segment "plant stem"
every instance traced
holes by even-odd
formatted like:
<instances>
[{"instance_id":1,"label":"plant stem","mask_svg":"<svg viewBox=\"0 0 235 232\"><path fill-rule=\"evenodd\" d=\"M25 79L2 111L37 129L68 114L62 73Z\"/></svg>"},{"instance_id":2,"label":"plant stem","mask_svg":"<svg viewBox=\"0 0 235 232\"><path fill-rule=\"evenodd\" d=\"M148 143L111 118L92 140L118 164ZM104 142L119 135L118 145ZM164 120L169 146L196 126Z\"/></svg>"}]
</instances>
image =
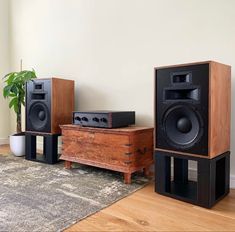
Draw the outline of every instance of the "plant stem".
<instances>
[{"instance_id":1,"label":"plant stem","mask_svg":"<svg viewBox=\"0 0 235 232\"><path fill-rule=\"evenodd\" d=\"M17 121L17 133L21 133L22 132L21 121L21 104L19 101L18 106Z\"/></svg>"}]
</instances>

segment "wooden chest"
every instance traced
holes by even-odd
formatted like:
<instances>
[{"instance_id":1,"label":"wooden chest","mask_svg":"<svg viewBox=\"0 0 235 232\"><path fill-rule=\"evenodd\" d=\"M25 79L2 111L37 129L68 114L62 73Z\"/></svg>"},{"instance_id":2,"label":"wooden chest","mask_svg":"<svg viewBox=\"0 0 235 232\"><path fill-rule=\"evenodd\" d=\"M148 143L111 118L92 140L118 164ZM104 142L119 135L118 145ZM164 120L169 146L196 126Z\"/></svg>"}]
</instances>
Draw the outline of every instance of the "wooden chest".
<instances>
[{"instance_id":1,"label":"wooden chest","mask_svg":"<svg viewBox=\"0 0 235 232\"><path fill-rule=\"evenodd\" d=\"M149 168L153 163L153 128L141 127L137 127L133 126L129 127L114 129L109 129L85 127L74 125L61 125L62 133L62 154L60 159L65 160L65 168L71 168L72 161L73 162L104 168L116 171L123 172L125 183L130 183L132 173L143 169L147 176Z\"/></svg>"}]
</instances>

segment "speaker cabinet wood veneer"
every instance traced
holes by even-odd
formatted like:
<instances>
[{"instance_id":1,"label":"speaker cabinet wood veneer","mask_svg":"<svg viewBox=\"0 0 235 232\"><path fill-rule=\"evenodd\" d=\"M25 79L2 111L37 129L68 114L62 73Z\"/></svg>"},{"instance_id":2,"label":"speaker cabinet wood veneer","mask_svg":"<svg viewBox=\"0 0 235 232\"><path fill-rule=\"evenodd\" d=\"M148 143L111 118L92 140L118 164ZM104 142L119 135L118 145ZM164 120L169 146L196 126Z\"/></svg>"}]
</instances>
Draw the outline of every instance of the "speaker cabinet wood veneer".
<instances>
[{"instance_id":1,"label":"speaker cabinet wood veneer","mask_svg":"<svg viewBox=\"0 0 235 232\"><path fill-rule=\"evenodd\" d=\"M183 155L187 155L207 158L211 159L230 150L230 132L231 110L231 67L214 61L201 62L186 64L160 67L155 69L155 150L176 153ZM195 138L198 136L197 140L190 147L182 146L175 147L168 142L166 132L168 124L164 125L164 117L171 107L177 107L178 104L193 111L192 115L195 119L194 121L183 116L179 120L175 122L183 132L180 134L186 138L188 131L196 125L196 129L200 132L195 132ZM171 136L177 141L180 135L175 128L176 133ZM195 123L198 117L198 127ZM177 112L176 117L180 114ZM182 143L185 141L182 138ZM175 125L174 123L168 125ZM182 128L182 123L184 123Z\"/></svg>"},{"instance_id":2,"label":"speaker cabinet wood veneer","mask_svg":"<svg viewBox=\"0 0 235 232\"><path fill-rule=\"evenodd\" d=\"M209 157L212 158L230 150L230 146L231 108L231 67L226 65L221 64L216 62L210 62L210 66L209 89L209 139L208 143L209 149Z\"/></svg>"},{"instance_id":3,"label":"speaker cabinet wood veneer","mask_svg":"<svg viewBox=\"0 0 235 232\"><path fill-rule=\"evenodd\" d=\"M53 116L51 121L52 129L52 133L57 133L61 131L61 130L59 126L64 124L68 124L72 122L72 113L74 110L74 81L70 80L66 80L62 79L52 78L52 83L53 81L52 88L52 101L53 105L52 110L52 114Z\"/></svg>"}]
</instances>

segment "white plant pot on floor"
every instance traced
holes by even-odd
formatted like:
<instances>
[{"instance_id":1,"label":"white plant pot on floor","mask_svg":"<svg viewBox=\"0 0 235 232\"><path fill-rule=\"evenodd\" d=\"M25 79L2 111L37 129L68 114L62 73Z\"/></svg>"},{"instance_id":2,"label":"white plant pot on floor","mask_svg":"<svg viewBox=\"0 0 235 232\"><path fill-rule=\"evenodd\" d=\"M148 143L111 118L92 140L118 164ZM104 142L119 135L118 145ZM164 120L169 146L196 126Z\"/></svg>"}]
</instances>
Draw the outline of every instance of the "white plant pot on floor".
<instances>
[{"instance_id":1,"label":"white plant pot on floor","mask_svg":"<svg viewBox=\"0 0 235 232\"><path fill-rule=\"evenodd\" d=\"M12 153L16 156L24 156L25 154L25 135L19 134L14 134L16 135L11 135L10 138L10 149Z\"/></svg>"}]
</instances>

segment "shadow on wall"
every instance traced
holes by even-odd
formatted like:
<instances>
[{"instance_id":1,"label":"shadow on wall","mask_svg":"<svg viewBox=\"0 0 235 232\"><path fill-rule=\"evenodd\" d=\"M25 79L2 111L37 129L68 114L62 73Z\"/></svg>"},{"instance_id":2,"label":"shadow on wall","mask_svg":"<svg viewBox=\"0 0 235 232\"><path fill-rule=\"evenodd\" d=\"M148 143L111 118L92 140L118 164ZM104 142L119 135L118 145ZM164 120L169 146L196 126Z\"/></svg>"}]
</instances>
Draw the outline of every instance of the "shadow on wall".
<instances>
[{"instance_id":1,"label":"shadow on wall","mask_svg":"<svg viewBox=\"0 0 235 232\"><path fill-rule=\"evenodd\" d=\"M98 89L85 85L77 85L75 89L75 111L97 110L105 110L105 109L109 110L111 105L112 105L112 99L107 97L107 95L105 94L97 88Z\"/></svg>"},{"instance_id":2,"label":"shadow on wall","mask_svg":"<svg viewBox=\"0 0 235 232\"><path fill-rule=\"evenodd\" d=\"M138 112L136 112L136 125L138 126L142 126L153 127L154 125L154 119L152 115L152 117L146 114L138 114Z\"/></svg>"}]
</instances>

